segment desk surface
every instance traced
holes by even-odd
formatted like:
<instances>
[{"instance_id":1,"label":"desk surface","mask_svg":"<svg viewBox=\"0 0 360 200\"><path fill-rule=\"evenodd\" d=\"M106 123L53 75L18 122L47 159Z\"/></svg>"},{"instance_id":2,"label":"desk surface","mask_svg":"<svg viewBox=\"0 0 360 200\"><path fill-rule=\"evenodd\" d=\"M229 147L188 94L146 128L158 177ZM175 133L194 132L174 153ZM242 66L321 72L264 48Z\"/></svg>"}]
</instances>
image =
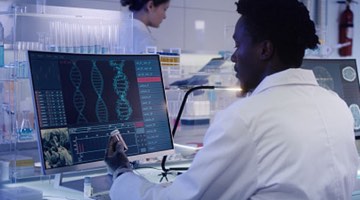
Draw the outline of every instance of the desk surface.
<instances>
[{"instance_id":1,"label":"desk surface","mask_svg":"<svg viewBox=\"0 0 360 200\"><path fill-rule=\"evenodd\" d=\"M49 179L49 176L44 176L36 180L24 182L8 184L4 185L7 187L16 187L23 186L37 190L42 191L43 195L43 199L50 200L87 200L90 198L84 198L83 193L79 191L76 191L64 188L54 188L54 179ZM135 170L135 172L143 176L152 182L159 183L161 176L159 176L161 172L160 168L141 168ZM360 200L360 179L358 179L358 191L354 192L353 195L352 200ZM173 181L177 176L174 174L169 174L168 177L169 181ZM81 176L79 177L73 177L68 179L82 179L85 177ZM104 174L98 173L89 175L91 176L104 175ZM185 165L180 165L183 166Z\"/></svg>"},{"instance_id":2,"label":"desk surface","mask_svg":"<svg viewBox=\"0 0 360 200\"><path fill-rule=\"evenodd\" d=\"M33 189L41 191L43 194L43 199L50 200L75 200L90 199L88 198L84 198L83 193L84 192L62 187L57 188L53 185L56 185L53 176L40 176L42 177L32 179L34 180L15 183L10 183L4 184L5 188L10 187L18 187L22 186ZM142 166L145 168L141 168L134 170L134 172L146 178L150 181L156 183L160 183L161 175L162 170L158 164L155 168L153 164L146 166ZM92 174L88 174L79 176L68 177L64 178L64 182L69 181L75 180L79 180L80 187L82 187L82 181L85 176L95 177L98 176L103 176L107 174L105 168L102 172L98 171ZM173 181L177 175L171 173L167 175L168 181ZM189 166L190 162L185 162L181 164L175 165L180 167ZM165 178L162 182L166 182Z\"/></svg>"}]
</instances>

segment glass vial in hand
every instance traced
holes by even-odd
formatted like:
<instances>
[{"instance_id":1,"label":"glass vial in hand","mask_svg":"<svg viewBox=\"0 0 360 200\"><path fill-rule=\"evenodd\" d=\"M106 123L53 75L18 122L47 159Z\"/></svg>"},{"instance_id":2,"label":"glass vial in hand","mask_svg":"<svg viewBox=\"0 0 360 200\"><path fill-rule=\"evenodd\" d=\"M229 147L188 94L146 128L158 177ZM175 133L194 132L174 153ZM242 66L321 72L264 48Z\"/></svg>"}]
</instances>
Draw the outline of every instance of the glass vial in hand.
<instances>
[{"instance_id":1,"label":"glass vial in hand","mask_svg":"<svg viewBox=\"0 0 360 200\"><path fill-rule=\"evenodd\" d=\"M115 139L117 141L121 143L124 147L124 151L125 153L128 149L128 148L120 133L118 129L113 130L110 134L111 136L111 137Z\"/></svg>"}]
</instances>

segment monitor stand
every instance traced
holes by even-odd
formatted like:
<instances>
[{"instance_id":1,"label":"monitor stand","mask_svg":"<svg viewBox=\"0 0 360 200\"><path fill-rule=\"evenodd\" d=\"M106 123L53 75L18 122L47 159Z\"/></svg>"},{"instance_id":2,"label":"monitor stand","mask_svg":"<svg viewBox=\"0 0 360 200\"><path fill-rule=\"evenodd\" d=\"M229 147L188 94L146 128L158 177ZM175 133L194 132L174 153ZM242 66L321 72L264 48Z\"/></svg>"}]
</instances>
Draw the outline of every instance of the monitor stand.
<instances>
[{"instance_id":1,"label":"monitor stand","mask_svg":"<svg viewBox=\"0 0 360 200\"><path fill-rule=\"evenodd\" d=\"M112 175L106 174L102 174L104 175L88 176L91 177L91 184L93 188L93 194L99 194L109 192L110 188L112 184ZM84 191L84 178L72 180L68 180L64 181L63 178L64 178L62 173L60 173L55 175L54 182L54 187L57 188L63 188L70 189L82 192Z\"/></svg>"}]
</instances>

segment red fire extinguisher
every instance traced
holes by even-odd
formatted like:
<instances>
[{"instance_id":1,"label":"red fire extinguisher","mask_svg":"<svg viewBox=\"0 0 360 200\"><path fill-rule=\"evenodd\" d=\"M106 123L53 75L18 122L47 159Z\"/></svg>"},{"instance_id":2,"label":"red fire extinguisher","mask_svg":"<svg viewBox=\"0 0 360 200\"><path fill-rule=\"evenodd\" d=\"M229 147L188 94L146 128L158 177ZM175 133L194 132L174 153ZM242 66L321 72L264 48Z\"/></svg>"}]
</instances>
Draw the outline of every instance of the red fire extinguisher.
<instances>
[{"instance_id":1,"label":"red fire extinguisher","mask_svg":"<svg viewBox=\"0 0 360 200\"><path fill-rule=\"evenodd\" d=\"M347 0L346 3L346 9L342 12L340 16L339 31L339 42L342 47L339 50L339 55L342 56L350 56L352 55L353 37L353 13L350 9L350 4L351 0Z\"/></svg>"}]
</instances>

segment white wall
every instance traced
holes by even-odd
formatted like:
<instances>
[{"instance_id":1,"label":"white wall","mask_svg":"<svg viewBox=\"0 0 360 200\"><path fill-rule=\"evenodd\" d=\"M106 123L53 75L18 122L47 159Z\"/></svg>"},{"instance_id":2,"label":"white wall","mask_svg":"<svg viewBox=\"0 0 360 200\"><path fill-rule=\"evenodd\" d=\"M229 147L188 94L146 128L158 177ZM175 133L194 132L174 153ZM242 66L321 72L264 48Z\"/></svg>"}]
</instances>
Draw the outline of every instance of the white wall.
<instances>
[{"instance_id":1,"label":"white wall","mask_svg":"<svg viewBox=\"0 0 360 200\"><path fill-rule=\"evenodd\" d=\"M235 0L224 0L220 1L216 0L171 0L171 6L167 13L168 15L166 20L161 25L160 29L154 29L153 32L158 41L159 48L179 47L188 52L200 52L213 53L222 50L231 50L234 46L232 40L233 29L239 15L236 11ZM196 20L200 25L197 30L195 26Z\"/></svg>"}]
</instances>

